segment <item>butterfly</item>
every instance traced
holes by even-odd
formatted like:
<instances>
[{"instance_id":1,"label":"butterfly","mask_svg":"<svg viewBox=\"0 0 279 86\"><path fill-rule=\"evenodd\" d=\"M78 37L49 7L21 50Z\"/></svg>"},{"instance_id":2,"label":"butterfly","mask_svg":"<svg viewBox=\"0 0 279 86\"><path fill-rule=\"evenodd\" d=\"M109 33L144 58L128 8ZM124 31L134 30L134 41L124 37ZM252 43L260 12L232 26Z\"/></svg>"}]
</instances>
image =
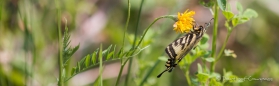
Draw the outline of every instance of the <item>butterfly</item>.
<instances>
[{"instance_id":1,"label":"butterfly","mask_svg":"<svg viewBox=\"0 0 279 86\"><path fill-rule=\"evenodd\" d=\"M193 48L195 48L198 43L202 38L207 29L210 25L211 20L215 19L213 18L208 22L210 23L205 23L205 26L199 25L198 26L196 22L193 28L190 32L183 36L177 39L170 44L165 48L165 51L169 57L169 58L165 65L166 67L166 69L156 77L159 78L160 78L163 73L167 71L170 72L171 72L176 65L181 61L183 57L189 53Z\"/></svg>"}]
</instances>

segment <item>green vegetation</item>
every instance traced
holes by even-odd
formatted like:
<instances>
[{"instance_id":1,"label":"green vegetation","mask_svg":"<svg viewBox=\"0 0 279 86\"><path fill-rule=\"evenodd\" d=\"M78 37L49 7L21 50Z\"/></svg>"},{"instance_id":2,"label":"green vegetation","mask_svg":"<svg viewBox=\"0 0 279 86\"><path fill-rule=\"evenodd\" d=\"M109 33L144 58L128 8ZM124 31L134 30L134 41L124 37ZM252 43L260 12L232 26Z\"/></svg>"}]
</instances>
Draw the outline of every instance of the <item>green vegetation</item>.
<instances>
[{"instance_id":1,"label":"green vegetation","mask_svg":"<svg viewBox=\"0 0 279 86\"><path fill-rule=\"evenodd\" d=\"M279 84L279 58L278 50L279 45L278 36L277 21L279 17L273 10L266 6L261 5L261 3L272 3L272 1L252 1L242 2L222 0L211 0L207 2L201 0L198 2L193 0L183 1L164 0L160 1L146 0L75 0L0 0L0 86L43 86L47 85L70 86L76 85L95 86L202 86L233 86L274 85ZM159 78L155 77L165 69L165 63L169 57L165 53L164 48L174 40L182 35L172 30L177 12L182 12L186 10L185 7L196 12L195 20L199 25L203 25L213 18L215 19L208 28L206 33L198 44L198 46L185 56L176 68L171 73L166 73Z\"/></svg>"}]
</instances>

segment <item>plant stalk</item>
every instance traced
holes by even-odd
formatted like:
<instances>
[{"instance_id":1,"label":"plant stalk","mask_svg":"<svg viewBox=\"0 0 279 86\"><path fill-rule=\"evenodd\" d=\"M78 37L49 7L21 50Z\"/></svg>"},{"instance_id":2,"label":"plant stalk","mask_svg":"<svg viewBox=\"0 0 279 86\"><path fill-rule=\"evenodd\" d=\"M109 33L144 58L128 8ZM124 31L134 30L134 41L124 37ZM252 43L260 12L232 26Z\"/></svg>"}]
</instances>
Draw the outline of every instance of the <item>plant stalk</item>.
<instances>
[{"instance_id":1,"label":"plant stalk","mask_svg":"<svg viewBox=\"0 0 279 86\"><path fill-rule=\"evenodd\" d=\"M59 77L58 86L64 86L63 83L64 83L63 72L63 56L62 58L63 52L63 45L62 41L61 26L61 20L60 22L61 18L61 11L59 3L60 4L58 1L54 1L56 2L57 16L58 29L57 27L58 31L58 35L59 39L58 37L59 45L59 59L58 57L59 63Z\"/></svg>"},{"instance_id":2,"label":"plant stalk","mask_svg":"<svg viewBox=\"0 0 279 86\"><path fill-rule=\"evenodd\" d=\"M225 40L219 53L216 60L217 61L220 59L221 55L222 55L227 43L231 33L231 31L228 31L228 33Z\"/></svg>"},{"instance_id":3,"label":"plant stalk","mask_svg":"<svg viewBox=\"0 0 279 86\"><path fill-rule=\"evenodd\" d=\"M100 79L99 86L103 86L102 72L103 71L102 58L103 60L102 56L102 52L101 54L102 50L102 43L100 48L99 55L99 59L100 63L99 68L99 75Z\"/></svg>"},{"instance_id":4,"label":"plant stalk","mask_svg":"<svg viewBox=\"0 0 279 86\"><path fill-rule=\"evenodd\" d=\"M128 0L128 11L127 16L128 14L127 18L124 32L123 40L122 45L122 49L124 49L126 34L126 32L128 28L130 17L130 11L131 5L130 0ZM123 61L123 58L121 58L121 66L120 71L118 75L118 76L115 86L117 86L119 82L120 78L122 74L123 69L125 65L122 65Z\"/></svg>"},{"instance_id":5,"label":"plant stalk","mask_svg":"<svg viewBox=\"0 0 279 86\"><path fill-rule=\"evenodd\" d=\"M131 8L130 0L128 0L128 12L127 16L128 14L125 26L124 34L123 39L122 46L124 49L125 42L126 32L129 24L130 16L130 6Z\"/></svg>"},{"instance_id":6,"label":"plant stalk","mask_svg":"<svg viewBox=\"0 0 279 86\"><path fill-rule=\"evenodd\" d=\"M162 16L158 18L155 19L145 30L139 42L138 42L136 47L134 48L137 49L143 40L143 39L145 36L150 27L157 21L160 19L165 18L169 18L173 19L173 16L169 15L165 15L167 16ZM120 72L119 72L117 80L115 86L117 86L119 82L119 80L123 71L123 69L125 65L129 59L128 57L127 60L126 59L124 63L121 63L121 65ZM132 52L131 56L134 52L135 52L136 51ZM121 60L122 62L122 59Z\"/></svg>"},{"instance_id":7,"label":"plant stalk","mask_svg":"<svg viewBox=\"0 0 279 86\"><path fill-rule=\"evenodd\" d=\"M214 21L213 32L212 47L212 52L211 57L215 58L216 48L216 44L217 40L215 39L217 39L218 27L218 14L219 8L217 4L218 4L216 0L215 3L214 10L215 8L214 13ZM212 74L214 71L214 66L213 68L214 64L213 66L214 62L216 62L215 60L212 64L211 62L211 66L210 70Z\"/></svg>"},{"instance_id":8,"label":"plant stalk","mask_svg":"<svg viewBox=\"0 0 279 86\"><path fill-rule=\"evenodd\" d=\"M146 82L148 78L155 69L155 67L159 64L160 60L157 60L152 68L149 69L146 75L141 82L139 86L143 86L145 82Z\"/></svg>"},{"instance_id":9,"label":"plant stalk","mask_svg":"<svg viewBox=\"0 0 279 86\"><path fill-rule=\"evenodd\" d=\"M118 85L120 79L120 75L121 76L125 65L123 64L121 64L120 72L119 72L117 80L115 86L119 86Z\"/></svg>"},{"instance_id":10,"label":"plant stalk","mask_svg":"<svg viewBox=\"0 0 279 86\"><path fill-rule=\"evenodd\" d=\"M134 40L132 48L133 50L136 49L138 48L135 48L136 40L137 40L137 36L139 25L140 20L141 18L140 17L142 9L142 8L144 1L145 0L142 0L140 4L140 8L138 13L137 22L136 29L134 35L135 33L134 38ZM133 59L132 57L129 61L128 67L128 71L126 77L124 86L127 86L129 81L129 77L131 72L131 68L133 60ZM131 54L132 55L134 52Z\"/></svg>"},{"instance_id":11,"label":"plant stalk","mask_svg":"<svg viewBox=\"0 0 279 86\"><path fill-rule=\"evenodd\" d=\"M189 67L186 71L186 74L185 74L187 82L189 86L193 86L191 84L191 82L189 74Z\"/></svg>"}]
</instances>

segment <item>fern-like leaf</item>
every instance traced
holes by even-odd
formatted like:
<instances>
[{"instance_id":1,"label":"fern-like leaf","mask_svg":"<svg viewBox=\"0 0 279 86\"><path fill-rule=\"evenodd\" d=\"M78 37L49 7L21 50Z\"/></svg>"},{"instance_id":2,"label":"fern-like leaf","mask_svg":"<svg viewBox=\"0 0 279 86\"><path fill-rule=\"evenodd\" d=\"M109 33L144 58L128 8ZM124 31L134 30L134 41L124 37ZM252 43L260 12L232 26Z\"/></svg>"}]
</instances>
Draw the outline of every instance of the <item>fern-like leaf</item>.
<instances>
[{"instance_id":1,"label":"fern-like leaf","mask_svg":"<svg viewBox=\"0 0 279 86\"><path fill-rule=\"evenodd\" d=\"M67 81L76 75L87 70L96 66L100 64L100 60L102 57L102 62L117 60L118 60L122 58L126 58L127 59L135 56L141 52L143 50L149 46L147 46L141 49L137 49L124 52L123 53L123 48L121 48L117 53L116 50L116 46L113 46L113 48L111 44L106 50L105 48L102 52L99 48L95 50L92 54L87 55L84 57L79 61L78 61L76 66L72 68L71 73L71 75L64 81ZM132 55L128 55L130 54L132 53L130 52L136 52ZM101 58L99 57L102 56Z\"/></svg>"},{"instance_id":2,"label":"fern-like leaf","mask_svg":"<svg viewBox=\"0 0 279 86\"><path fill-rule=\"evenodd\" d=\"M64 33L63 42L63 65L65 66L67 61L68 61L73 54L78 50L79 46L80 45L78 45L73 48L72 49L69 45L71 41L68 39L70 39L70 35L68 33L68 29L67 26Z\"/></svg>"}]
</instances>

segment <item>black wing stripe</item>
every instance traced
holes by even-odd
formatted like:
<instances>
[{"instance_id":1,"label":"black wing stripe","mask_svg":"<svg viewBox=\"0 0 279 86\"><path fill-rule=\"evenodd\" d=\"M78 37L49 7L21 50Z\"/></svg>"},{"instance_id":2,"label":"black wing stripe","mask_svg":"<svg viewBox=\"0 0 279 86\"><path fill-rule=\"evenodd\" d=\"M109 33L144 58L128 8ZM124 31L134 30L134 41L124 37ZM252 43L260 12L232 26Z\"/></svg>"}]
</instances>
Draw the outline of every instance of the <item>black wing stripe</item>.
<instances>
[{"instance_id":1,"label":"black wing stripe","mask_svg":"<svg viewBox=\"0 0 279 86\"><path fill-rule=\"evenodd\" d=\"M169 50L171 54L173 57L174 59L177 55L175 51L174 52L173 46L170 45L168 50Z\"/></svg>"},{"instance_id":2,"label":"black wing stripe","mask_svg":"<svg viewBox=\"0 0 279 86\"><path fill-rule=\"evenodd\" d=\"M172 58L174 57L172 56L170 51L169 50L169 45L165 50L165 51L171 59Z\"/></svg>"},{"instance_id":3,"label":"black wing stripe","mask_svg":"<svg viewBox=\"0 0 279 86\"><path fill-rule=\"evenodd\" d=\"M182 44L183 39L184 41L185 36L181 37L179 40L180 42L178 43Z\"/></svg>"},{"instance_id":4,"label":"black wing stripe","mask_svg":"<svg viewBox=\"0 0 279 86\"><path fill-rule=\"evenodd\" d=\"M193 36L193 34L189 34L189 35L186 41L187 45L188 46L189 46L192 40Z\"/></svg>"},{"instance_id":5,"label":"black wing stripe","mask_svg":"<svg viewBox=\"0 0 279 86\"><path fill-rule=\"evenodd\" d=\"M174 44L176 47L178 45L178 41L179 39L175 41Z\"/></svg>"}]
</instances>

